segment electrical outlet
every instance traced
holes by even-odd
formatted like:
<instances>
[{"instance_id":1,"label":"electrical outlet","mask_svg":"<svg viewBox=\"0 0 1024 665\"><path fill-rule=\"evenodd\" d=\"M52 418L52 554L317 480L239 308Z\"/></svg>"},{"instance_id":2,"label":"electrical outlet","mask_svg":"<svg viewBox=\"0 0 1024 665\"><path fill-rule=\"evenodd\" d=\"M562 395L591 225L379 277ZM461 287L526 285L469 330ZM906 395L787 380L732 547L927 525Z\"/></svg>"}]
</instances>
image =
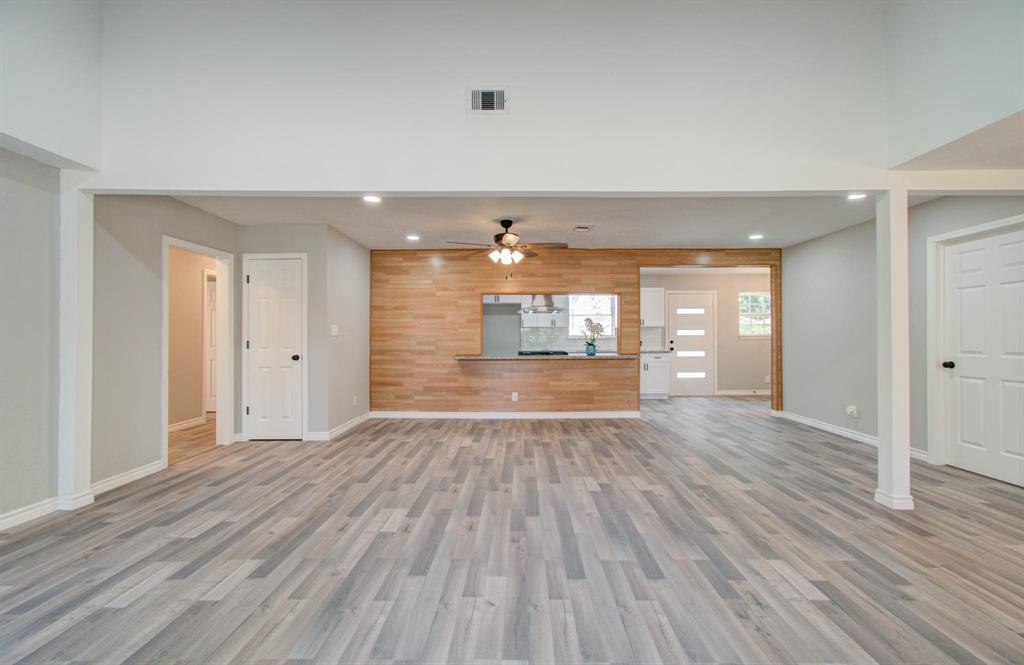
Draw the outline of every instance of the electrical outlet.
<instances>
[{"instance_id":1,"label":"electrical outlet","mask_svg":"<svg viewBox=\"0 0 1024 665\"><path fill-rule=\"evenodd\" d=\"M332 324L330 327L330 335L333 336L339 336L339 326L336 324Z\"/></svg>"},{"instance_id":2,"label":"electrical outlet","mask_svg":"<svg viewBox=\"0 0 1024 665\"><path fill-rule=\"evenodd\" d=\"M513 402L517 402L519 398L519 396L518 392L512 392L511 394L511 398Z\"/></svg>"},{"instance_id":3,"label":"electrical outlet","mask_svg":"<svg viewBox=\"0 0 1024 665\"><path fill-rule=\"evenodd\" d=\"M853 405L846 406L846 416L853 418L858 418L859 414L857 406Z\"/></svg>"},{"instance_id":4,"label":"electrical outlet","mask_svg":"<svg viewBox=\"0 0 1024 665\"><path fill-rule=\"evenodd\" d=\"M770 384L771 380L769 375L765 375L764 380L764 381L766 384Z\"/></svg>"},{"instance_id":5,"label":"electrical outlet","mask_svg":"<svg viewBox=\"0 0 1024 665\"><path fill-rule=\"evenodd\" d=\"M352 406L357 406L357 396L355 395L353 395L352 400Z\"/></svg>"}]
</instances>

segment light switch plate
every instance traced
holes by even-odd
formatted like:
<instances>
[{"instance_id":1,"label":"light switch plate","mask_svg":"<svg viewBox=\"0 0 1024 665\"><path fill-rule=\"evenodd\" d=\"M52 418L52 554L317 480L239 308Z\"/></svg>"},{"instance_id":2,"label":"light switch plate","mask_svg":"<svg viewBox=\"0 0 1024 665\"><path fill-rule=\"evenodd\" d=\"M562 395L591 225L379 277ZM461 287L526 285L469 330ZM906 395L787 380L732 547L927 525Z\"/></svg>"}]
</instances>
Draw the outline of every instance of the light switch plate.
<instances>
[{"instance_id":1,"label":"light switch plate","mask_svg":"<svg viewBox=\"0 0 1024 665\"><path fill-rule=\"evenodd\" d=\"M330 327L330 335L333 336L338 336L339 334L339 326L336 324L332 324Z\"/></svg>"},{"instance_id":2,"label":"light switch plate","mask_svg":"<svg viewBox=\"0 0 1024 665\"><path fill-rule=\"evenodd\" d=\"M517 402L519 397L518 392L512 392L511 396L512 400L512 401Z\"/></svg>"},{"instance_id":3,"label":"light switch plate","mask_svg":"<svg viewBox=\"0 0 1024 665\"><path fill-rule=\"evenodd\" d=\"M848 417L855 418L859 417L858 407L854 405L850 405L846 407L846 414Z\"/></svg>"}]
</instances>

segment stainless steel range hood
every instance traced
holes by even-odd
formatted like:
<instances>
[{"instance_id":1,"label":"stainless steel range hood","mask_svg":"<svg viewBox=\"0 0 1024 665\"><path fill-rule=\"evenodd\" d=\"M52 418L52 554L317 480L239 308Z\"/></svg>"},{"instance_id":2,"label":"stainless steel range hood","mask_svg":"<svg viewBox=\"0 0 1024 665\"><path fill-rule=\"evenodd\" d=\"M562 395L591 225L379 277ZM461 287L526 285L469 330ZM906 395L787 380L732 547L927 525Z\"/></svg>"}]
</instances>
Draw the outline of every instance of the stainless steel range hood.
<instances>
[{"instance_id":1,"label":"stainless steel range hood","mask_svg":"<svg viewBox=\"0 0 1024 665\"><path fill-rule=\"evenodd\" d=\"M565 308L555 306L552 295L537 295L533 295L529 306L523 307L521 311L527 313L553 313L565 311Z\"/></svg>"}]
</instances>

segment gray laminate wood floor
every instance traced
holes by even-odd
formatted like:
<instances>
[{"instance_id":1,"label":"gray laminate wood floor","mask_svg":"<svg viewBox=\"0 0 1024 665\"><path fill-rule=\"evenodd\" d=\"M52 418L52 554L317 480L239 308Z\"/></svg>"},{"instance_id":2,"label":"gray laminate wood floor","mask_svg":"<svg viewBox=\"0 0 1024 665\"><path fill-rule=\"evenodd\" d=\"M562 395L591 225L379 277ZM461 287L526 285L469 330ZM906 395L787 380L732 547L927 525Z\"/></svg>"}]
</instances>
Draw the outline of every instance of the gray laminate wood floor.
<instances>
[{"instance_id":1,"label":"gray laminate wood floor","mask_svg":"<svg viewBox=\"0 0 1024 665\"><path fill-rule=\"evenodd\" d=\"M982 663L1024 662L1024 500L1020 489L952 469L914 463L916 513L890 512L873 503L874 469L872 448L769 416L765 403L745 398L683 398L644 405L644 421L371 421L331 443L254 443L231 446L186 459L167 471L103 495L93 507L49 518L0 536L0 656L3 662L147 663L578 662L651 663Z\"/></svg>"}]
</instances>

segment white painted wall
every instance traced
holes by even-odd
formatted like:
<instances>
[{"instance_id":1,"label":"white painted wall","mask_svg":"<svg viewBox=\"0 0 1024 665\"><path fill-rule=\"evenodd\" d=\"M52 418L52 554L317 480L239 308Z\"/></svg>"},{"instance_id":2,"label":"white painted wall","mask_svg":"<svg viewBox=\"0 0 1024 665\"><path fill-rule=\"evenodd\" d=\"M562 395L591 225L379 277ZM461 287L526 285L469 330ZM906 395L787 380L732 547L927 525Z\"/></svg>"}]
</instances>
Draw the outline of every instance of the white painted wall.
<instances>
[{"instance_id":1,"label":"white painted wall","mask_svg":"<svg viewBox=\"0 0 1024 665\"><path fill-rule=\"evenodd\" d=\"M895 166L1024 109L1024 3L1016 0L901 0L885 4L888 28L886 44L888 63L889 164Z\"/></svg>"},{"instance_id":2,"label":"white painted wall","mask_svg":"<svg viewBox=\"0 0 1024 665\"><path fill-rule=\"evenodd\" d=\"M625 3L611 1L540 3L416 2L412 3L284 2L279 0L245 5L213 0L201 3L108 1L103 8L103 101L104 172L93 185L116 188L189 190L410 191L636 191L808 189L880 185L885 158L885 14L878 3L841 1ZM474 85L508 85L511 112L498 118L464 113L465 88Z\"/></svg>"},{"instance_id":3,"label":"white painted wall","mask_svg":"<svg viewBox=\"0 0 1024 665\"><path fill-rule=\"evenodd\" d=\"M99 0L3 0L0 4L0 145L55 166L98 168L100 163L100 56L101 6Z\"/></svg>"},{"instance_id":4,"label":"white painted wall","mask_svg":"<svg viewBox=\"0 0 1024 665\"><path fill-rule=\"evenodd\" d=\"M0 149L0 424L0 524L4 514L55 497L57 484L58 328L59 175L56 169Z\"/></svg>"}]
</instances>

